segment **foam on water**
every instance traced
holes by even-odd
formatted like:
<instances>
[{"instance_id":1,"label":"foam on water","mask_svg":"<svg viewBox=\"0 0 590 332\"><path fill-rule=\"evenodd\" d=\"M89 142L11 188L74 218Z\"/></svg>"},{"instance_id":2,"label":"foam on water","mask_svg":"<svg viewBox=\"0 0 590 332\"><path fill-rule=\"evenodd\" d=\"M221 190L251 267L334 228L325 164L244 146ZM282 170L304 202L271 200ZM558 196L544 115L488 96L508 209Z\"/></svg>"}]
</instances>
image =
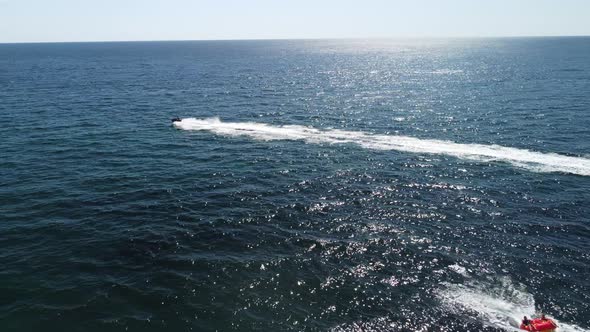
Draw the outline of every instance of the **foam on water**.
<instances>
[{"instance_id":1,"label":"foam on water","mask_svg":"<svg viewBox=\"0 0 590 332\"><path fill-rule=\"evenodd\" d=\"M310 127L296 125L272 126L264 123L248 122L223 122L218 118L210 118L204 119L188 118L173 123L175 127L184 130L194 130L209 131L219 135L234 136L245 136L260 140L300 140L309 143L320 143L337 144L352 143L368 149L383 150L392 150L415 153L440 154L465 159L480 161L498 161L510 163L514 166L538 172L559 172L590 176L590 158L575 157L552 153L544 153L527 150L496 145L464 144L441 140L421 139L407 136L391 135L379 135L358 131L349 131L334 129L322 130Z\"/></svg>"},{"instance_id":2,"label":"foam on water","mask_svg":"<svg viewBox=\"0 0 590 332\"><path fill-rule=\"evenodd\" d=\"M520 289L514 285L507 279L501 279L499 285L492 286L444 284L442 290L436 294L449 311L471 314L486 325L510 331L521 331L518 327L523 316L533 317L536 316L535 304L533 296L525 291ZM558 331L578 332L589 331L578 326L564 323L556 320L558 327Z\"/></svg>"}]
</instances>

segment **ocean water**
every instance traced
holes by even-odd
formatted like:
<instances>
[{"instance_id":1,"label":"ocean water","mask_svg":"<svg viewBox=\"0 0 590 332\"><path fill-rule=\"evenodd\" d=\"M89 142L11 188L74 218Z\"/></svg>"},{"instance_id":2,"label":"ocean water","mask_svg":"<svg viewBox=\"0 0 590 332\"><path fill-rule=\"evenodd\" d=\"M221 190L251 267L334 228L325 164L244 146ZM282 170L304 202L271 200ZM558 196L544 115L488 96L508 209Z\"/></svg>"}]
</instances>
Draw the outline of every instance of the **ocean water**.
<instances>
[{"instance_id":1,"label":"ocean water","mask_svg":"<svg viewBox=\"0 0 590 332\"><path fill-rule=\"evenodd\" d=\"M0 331L514 331L521 316L543 313L557 319L562 331L589 331L590 323L590 37L492 39L156 42L0 45ZM172 124L170 118L178 116L183 120Z\"/></svg>"}]
</instances>

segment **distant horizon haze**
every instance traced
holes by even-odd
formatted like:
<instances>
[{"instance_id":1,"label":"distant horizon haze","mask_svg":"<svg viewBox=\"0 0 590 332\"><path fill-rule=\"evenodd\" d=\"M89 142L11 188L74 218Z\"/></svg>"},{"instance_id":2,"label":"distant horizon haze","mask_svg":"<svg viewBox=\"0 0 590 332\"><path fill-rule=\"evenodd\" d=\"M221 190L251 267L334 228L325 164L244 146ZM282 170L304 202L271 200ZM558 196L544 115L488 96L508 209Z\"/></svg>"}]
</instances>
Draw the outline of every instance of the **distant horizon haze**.
<instances>
[{"instance_id":1,"label":"distant horizon haze","mask_svg":"<svg viewBox=\"0 0 590 332\"><path fill-rule=\"evenodd\" d=\"M364 2L326 0L319 3L308 0L280 3L268 0L242 2L235 0L207 1L172 0L167 2L154 0L131 0L123 1L105 0L98 3L88 3L70 0L57 0L50 2L35 0L0 0L0 43L158 41L311 39L459 38L590 36L590 25L587 19L590 15L590 2L579 0L552 1L548 0L496 1L478 1L459 0L439 1L431 0L399 1L371 0Z\"/></svg>"},{"instance_id":2,"label":"distant horizon haze","mask_svg":"<svg viewBox=\"0 0 590 332\"><path fill-rule=\"evenodd\" d=\"M127 40L78 40L56 41L33 41L11 42L0 42L0 44L41 44L96 43L131 43L186 42L237 42L260 41L352 41L385 41L389 40L393 41L418 40L432 41L434 40L489 39L549 38L590 38L590 34L586 35L533 35L511 36L421 36L415 37L411 36L403 37L373 37L369 36L365 37L340 37L294 38L255 38L233 39L165 39Z\"/></svg>"}]
</instances>

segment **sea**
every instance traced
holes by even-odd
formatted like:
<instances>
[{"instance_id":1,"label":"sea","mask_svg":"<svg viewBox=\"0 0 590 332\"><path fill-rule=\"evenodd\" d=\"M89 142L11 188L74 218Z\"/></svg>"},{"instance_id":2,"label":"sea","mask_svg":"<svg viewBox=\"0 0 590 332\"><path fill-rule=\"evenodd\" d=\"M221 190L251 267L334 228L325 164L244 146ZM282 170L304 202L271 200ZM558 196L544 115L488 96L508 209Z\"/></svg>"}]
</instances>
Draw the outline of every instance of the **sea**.
<instances>
[{"instance_id":1,"label":"sea","mask_svg":"<svg viewBox=\"0 0 590 332\"><path fill-rule=\"evenodd\" d=\"M517 331L521 317L544 314L556 320L560 331L590 331L590 37L514 38L200 41L0 44L0 331Z\"/></svg>"}]
</instances>

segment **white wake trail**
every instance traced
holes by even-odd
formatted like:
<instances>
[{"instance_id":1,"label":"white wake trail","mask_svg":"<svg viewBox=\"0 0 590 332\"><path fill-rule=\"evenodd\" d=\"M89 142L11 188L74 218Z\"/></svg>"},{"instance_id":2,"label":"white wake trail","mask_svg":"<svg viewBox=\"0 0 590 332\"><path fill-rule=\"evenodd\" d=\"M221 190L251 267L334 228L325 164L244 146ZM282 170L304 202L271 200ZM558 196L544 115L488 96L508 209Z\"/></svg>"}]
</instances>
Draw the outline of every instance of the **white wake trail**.
<instances>
[{"instance_id":1,"label":"white wake trail","mask_svg":"<svg viewBox=\"0 0 590 332\"><path fill-rule=\"evenodd\" d=\"M415 153L435 154L446 155L464 159L480 161L498 161L510 163L515 166L538 172L560 172L586 176L590 176L590 159L581 157L575 157L552 153L544 153L527 150L496 145L468 144L455 143L450 141L422 139L407 136L389 135L379 135L358 131L349 131L334 129L322 130L310 127L294 125L274 126L262 123L250 122L223 122L218 118L209 118L205 119L187 118L173 123L175 127L184 130L192 130L209 131L219 135L230 136L245 136L259 140L299 140L309 143L343 144L347 143L356 144L367 149L384 150L392 150Z\"/></svg>"},{"instance_id":2,"label":"white wake trail","mask_svg":"<svg viewBox=\"0 0 590 332\"><path fill-rule=\"evenodd\" d=\"M533 296L525 291L514 286L508 279L501 280L501 285L465 285L447 284L437 293L437 297L441 300L448 310L455 312L473 315L485 325L494 327L509 331L522 331L518 327L523 316L533 317L538 315L535 309L535 304ZM564 332L588 332L588 330L573 324L568 324L551 317L555 320L558 326L557 331Z\"/></svg>"}]
</instances>

